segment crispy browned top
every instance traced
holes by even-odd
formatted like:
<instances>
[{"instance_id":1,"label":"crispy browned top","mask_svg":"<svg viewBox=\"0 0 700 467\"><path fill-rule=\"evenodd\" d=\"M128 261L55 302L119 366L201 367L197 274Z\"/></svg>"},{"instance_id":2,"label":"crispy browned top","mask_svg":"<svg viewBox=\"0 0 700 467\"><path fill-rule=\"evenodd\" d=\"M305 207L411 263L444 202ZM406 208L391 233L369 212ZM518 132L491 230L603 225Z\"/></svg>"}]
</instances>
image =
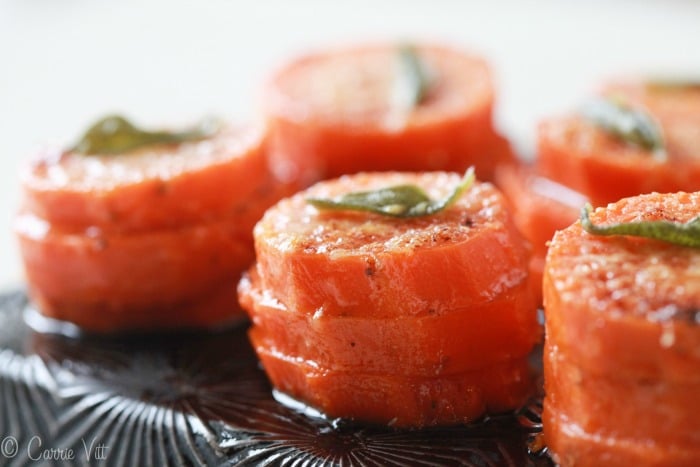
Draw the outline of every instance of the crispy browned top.
<instances>
[{"instance_id":1,"label":"crispy browned top","mask_svg":"<svg viewBox=\"0 0 700 467\"><path fill-rule=\"evenodd\" d=\"M627 236L598 236L586 233L578 222L568 228L557 233L552 241L547 258L547 271L552 283L563 302L586 303L595 310L616 315L640 315L656 322L672 318L695 320L700 307L700 249L678 246L661 241ZM685 222L700 214L700 193L658 194L654 193L625 199L595 211L591 216L593 223L604 225L608 223L659 220Z\"/></svg>"},{"instance_id":2,"label":"crispy browned top","mask_svg":"<svg viewBox=\"0 0 700 467\"><path fill-rule=\"evenodd\" d=\"M446 197L460 181L460 176L454 173L430 172L421 174L389 173L366 173L320 183L308 190L283 201L269 210L256 228L256 237L281 251L311 254L322 253L332 256L388 252L436 246L464 241L486 229L502 230L507 214L501 195L491 184L477 182L451 207L434 215L416 218L400 219L365 212L335 211L321 211L305 201L310 197L328 198L351 192L371 190L403 184L414 184L424 189L432 199Z\"/></svg>"}]
</instances>

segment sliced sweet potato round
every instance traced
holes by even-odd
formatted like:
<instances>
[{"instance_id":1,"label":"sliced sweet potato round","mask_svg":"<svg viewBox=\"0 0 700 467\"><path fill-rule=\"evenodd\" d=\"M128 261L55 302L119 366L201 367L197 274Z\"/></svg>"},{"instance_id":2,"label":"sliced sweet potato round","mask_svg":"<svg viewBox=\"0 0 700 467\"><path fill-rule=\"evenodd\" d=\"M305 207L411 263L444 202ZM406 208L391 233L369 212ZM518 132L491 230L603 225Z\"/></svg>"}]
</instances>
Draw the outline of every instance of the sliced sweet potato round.
<instances>
[{"instance_id":1,"label":"sliced sweet potato round","mask_svg":"<svg viewBox=\"0 0 700 467\"><path fill-rule=\"evenodd\" d=\"M177 144L160 144L142 147L123 154L80 154L72 151L46 150L31 161L22 171L23 209L57 226L72 228L98 227L104 230L123 232L136 232L167 228L237 217L242 206L253 198L261 185L269 177L262 129L229 127L204 140Z\"/></svg>"},{"instance_id":2,"label":"sliced sweet potato round","mask_svg":"<svg viewBox=\"0 0 700 467\"><path fill-rule=\"evenodd\" d=\"M476 55L441 46L425 45L406 47L399 44L377 44L356 47L332 49L309 54L292 60L274 73L264 91L264 109L270 133L273 166L289 178L300 178L308 183L361 171L383 171L464 170L473 164L483 179L490 180L497 164L512 162L514 158L508 142L493 130L492 115L494 92L491 73L485 61ZM413 65L407 70L401 63L408 47ZM403 98L405 85L408 81L408 98ZM416 93L411 93L411 86L420 86Z\"/></svg>"},{"instance_id":3,"label":"sliced sweet potato round","mask_svg":"<svg viewBox=\"0 0 700 467\"><path fill-rule=\"evenodd\" d=\"M257 334L269 338L278 350L289 355L296 355L330 370L360 371L367 373L394 373L426 377L448 375L483 368L515 358L527 357L540 337L540 327L537 321L533 301L522 298L527 295L529 284L524 282L490 301L465 309L445 310L424 316L384 318L374 316L358 317L314 316L308 313L288 309L274 297L274 291L262 290L254 269L239 284L239 295L242 306L249 314Z\"/></svg>"},{"instance_id":4,"label":"sliced sweet potato round","mask_svg":"<svg viewBox=\"0 0 700 467\"><path fill-rule=\"evenodd\" d=\"M423 188L432 199L443 199L456 187L460 180L456 173L393 173L365 173L320 183L277 204L268 210L254 230L258 271L263 289L274 291L276 298L290 310L317 315L379 317L418 316L464 308L489 301L526 280L529 255L528 248L514 225L502 195L490 184L477 182L450 207L433 215L409 218L397 218L364 212L319 209L309 203L308 198L332 198L352 192L380 189L408 183Z\"/></svg>"}]
</instances>

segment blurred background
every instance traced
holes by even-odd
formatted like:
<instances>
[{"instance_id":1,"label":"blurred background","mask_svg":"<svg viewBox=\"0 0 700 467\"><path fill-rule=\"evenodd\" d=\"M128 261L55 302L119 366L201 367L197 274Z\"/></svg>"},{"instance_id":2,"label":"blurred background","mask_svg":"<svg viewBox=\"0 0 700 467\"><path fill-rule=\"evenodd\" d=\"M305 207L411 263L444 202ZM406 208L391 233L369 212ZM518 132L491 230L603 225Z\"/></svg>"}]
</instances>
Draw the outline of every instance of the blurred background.
<instances>
[{"instance_id":1,"label":"blurred background","mask_svg":"<svg viewBox=\"0 0 700 467\"><path fill-rule=\"evenodd\" d=\"M145 126L184 124L210 113L238 120L255 119L259 86L271 70L289 56L313 48L369 40L435 40L477 51L490 59L499 86L497 117L500 128L527 154L531 154L535 124L541 116L565 111L575 105L603 78L618 75L653 72L693 74L700 77L700 2L689 0L626 1L502 0L478 1L422 0L354 0L350 3L319 0L258 0L246 2L230 0L100 0L0 0L0 291L22 285L20 261L10 226L19 201L18 168L41 144L69 144L96 118L109 112L122 112Z\"/></svg>"}]
</instances>

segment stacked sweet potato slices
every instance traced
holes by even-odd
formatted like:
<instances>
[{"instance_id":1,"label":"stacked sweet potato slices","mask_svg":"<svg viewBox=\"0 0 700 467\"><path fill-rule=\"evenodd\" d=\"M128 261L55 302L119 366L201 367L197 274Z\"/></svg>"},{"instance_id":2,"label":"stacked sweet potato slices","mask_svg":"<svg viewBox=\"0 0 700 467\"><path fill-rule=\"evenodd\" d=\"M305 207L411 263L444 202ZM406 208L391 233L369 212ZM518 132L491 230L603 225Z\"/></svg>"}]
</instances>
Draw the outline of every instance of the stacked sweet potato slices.
<instances>
[{"instance_id":1,"label":"stacked sweet potato slices","mask_svg":"<svg viewBox=\"0 0 700 467\"><path fill-rule=\"evenodd\" d=\"M239 285L240 299L254 321L250 336L274 387L334 417L345 417L397 426L420 426L469 422L487 413L511 410L523 402L533 390L527 358L540 336L527 270L528 252L498 191L488 183L476 183L455 204L436 214L404 218L352 210L325 210L309 203L309 199L333 199L352 193L416 185L439 200L460 182L454 173L428 172L417 174L387 172L364 173L320 183L271 207L255 228L256 265Z\"/></svg>"},{"instance_id":2,"label":"stacked sweet potato slices","mask_svg":"<svg viewBox=\"0 0 700 467\"><path fill-rule=\"evenodd\" d=\"M259 129L226 127L186 142L152 144L112 155L109 143L85 155L78 149L42 152L22 173L23 203L15 224L33 304L46 316L71 322L89 331L107 332L221 325L244 316L236 305L235 282L253 260L252 227L267 207L286 194L285 186L274 179L267 166L263 134ZM110 131L100 134L103 139L131 124L118 117L109 117L96 125L87 136L93 137L105 128Z\"/></svg>"},{"instance_id":3,"label":"stacked sweet potato slices","mask_svg":"<svg viewBox=\"0 0 700 467\"><path fill-rule=\"evenodd\" d=\"M628 235L602 235L586 232L580 222L556 233L548 254L544 285L546 314L544 431L550 451L560 465L696 465L700 457L700 421L697 398L700 393L700 267L700 194L679 192L672 194L648 194L624 199L592 213L589 221L604 231L625 228ZM663 229L679 232L674 236L667 235ZM639 234L652 234L652 238L645 238Z\"/></svg>"},{"instance_id":4,"label":"stacked sweet potato slices","mask_svg":"<svg viewBox=\"0 0 700 467\"><path fill-rule=\"evenodd\" d=\"M416 171L447 170L461 173L473 165L482 180L492 180L497 166L514 162L515 158L509 142L494 129L493 114L495 91L491 71L482 57L445 46L425 45L376 44L342 49L332 49L309 54L290 61L273 74L265 89L263 102L270 136L272 166L283 179L301 179L307 183L362 171Z\"/></svg>"},{"instance_id":5,"label":"stacked sweet potato slices","mask_svg":"<svg viewBox=\"0 0 700 467\"><path fill-rule=\"evenodd\" d=\"M555 231L562 229L577 219L582 205L588 200L595 206L602 206L637 194L653 192L670 193L678 191L692 192L700 188L700 86L691 82L630 79L608 82L579 109L566 115L550 117L539 123L537 134L537 151L534 163L518 167L502 165L496 180L512 204L516 223L533 246L531 269L534 284L540 284L547 250L546 242L551 239Z\"/></svg>"}]
</instances>

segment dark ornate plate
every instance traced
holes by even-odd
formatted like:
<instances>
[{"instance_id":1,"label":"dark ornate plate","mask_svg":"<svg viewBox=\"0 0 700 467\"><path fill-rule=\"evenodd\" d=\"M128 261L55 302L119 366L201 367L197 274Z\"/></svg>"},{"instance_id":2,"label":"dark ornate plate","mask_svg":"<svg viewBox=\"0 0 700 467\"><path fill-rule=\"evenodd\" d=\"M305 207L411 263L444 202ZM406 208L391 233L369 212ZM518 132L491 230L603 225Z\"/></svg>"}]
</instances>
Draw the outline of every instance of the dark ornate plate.
<instances>
[{"instance_id":1,"label":"dark ornate plate","mask_svg":"<svg viewBox=\"0 0 700 467\"><path fill-rule=\"evenodd\" d=\"M22 317L28 302L23 292L0 295L0 465L46 464L51 465L274 465L297 466L455 466L531 466L552 465L546 455L529 453L528 444L539 431L540 398L536 398L514 415L493 417L469 426L404 431L311 417L277 402L249 344L243 327L213 334L142 335L125 338L71 338L60 335L33 332Z\"/></svg>"}]
</instances>

